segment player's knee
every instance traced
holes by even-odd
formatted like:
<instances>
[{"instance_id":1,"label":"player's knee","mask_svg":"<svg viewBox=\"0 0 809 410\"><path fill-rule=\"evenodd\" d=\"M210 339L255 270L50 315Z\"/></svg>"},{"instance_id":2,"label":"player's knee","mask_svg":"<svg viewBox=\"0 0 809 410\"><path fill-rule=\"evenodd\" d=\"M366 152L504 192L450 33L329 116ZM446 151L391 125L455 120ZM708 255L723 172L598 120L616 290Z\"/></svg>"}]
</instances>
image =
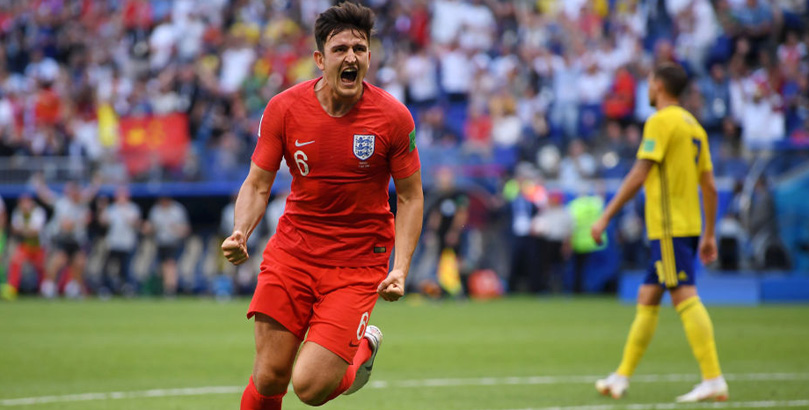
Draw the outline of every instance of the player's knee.
<instances>
[{"instance_id":1,"label":"player's knee","mask_svg":"<svg viewBox=\"0 0 809 410\"><path fill-rule=\"evenodd\" d=\"M293 380L293 388L296 395L303 403L312 406L319 406L324 404L333 389L328 388L330 387L311 378L299 377Z\"/></svg>"},{"instance_id":2,"label":"player's knee","mask_svg":"<svg viewBox=\"0 0 809 410\"><path fill-rule=\"evenodd\" d=\"M255 370L253 380L257 390L263 395L271 396L285 392L290 381L291 376L289 369L276 368L272 366L263 366Z\"/></svg>"}]
</instances>

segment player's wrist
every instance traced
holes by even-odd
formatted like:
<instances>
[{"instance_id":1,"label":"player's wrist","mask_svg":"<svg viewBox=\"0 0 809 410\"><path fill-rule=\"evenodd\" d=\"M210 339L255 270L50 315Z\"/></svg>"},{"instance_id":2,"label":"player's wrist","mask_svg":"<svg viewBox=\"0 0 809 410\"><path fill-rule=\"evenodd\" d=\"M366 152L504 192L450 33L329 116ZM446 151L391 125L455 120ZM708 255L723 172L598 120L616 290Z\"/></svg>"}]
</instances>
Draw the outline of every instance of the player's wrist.
<instances>
[{"instance_id":1,"label":"player's wrist","mask_svg":"<svg viewBox=\"0 0 809 410\"><path fill-rule=\"evenodd\" d=\"M610 219L610 215L609 217L606 212L603 214L597 219L596 224L600 226L605 227L608 225Z\"/></svg>"},{"instance_id":2,"label":"player's wrist","mask_svg":"<svg viewBox=\"0 0 809 410\"><path fill-rule=\"evenodd\" d=\"M394 267L390 272L389 274L397 274L404 278L408 275L407 274L409 267L398 267L394 266Z\"/></svg>"}]
</instances>

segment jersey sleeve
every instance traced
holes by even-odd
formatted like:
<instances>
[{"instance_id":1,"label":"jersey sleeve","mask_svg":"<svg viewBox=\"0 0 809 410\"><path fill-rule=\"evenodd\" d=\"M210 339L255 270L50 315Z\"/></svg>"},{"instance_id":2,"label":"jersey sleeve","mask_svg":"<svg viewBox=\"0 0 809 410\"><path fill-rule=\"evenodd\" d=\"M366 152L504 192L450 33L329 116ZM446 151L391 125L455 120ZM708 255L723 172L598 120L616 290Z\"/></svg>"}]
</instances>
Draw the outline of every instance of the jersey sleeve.
<instances>
[{"instance_id":1,"label":"jersey sleeve","mask_svg":"<svg viewBox=\"0 0 809 410\"><path fill-rule=\"evenodd\" d=\"M274 172L279 169L281 160L283 157L283 127L285 112L280 106L277 98L273 98L267 105L259 123L257 143L251 158L252 162L265 171Z\"/></svg>"},{"instance_id":2,"label":"jersey sleeve","mask_svg":"<svg viewBox=\"0 0 809 410\"><path fill-rule=\"evenodd\" d=\"M412 117L406 108L402 107L398 120L393 127L391 137L391 149L389 154L390 168L391 174L394 179L402 179L410 176L420 169L420 161L418 151L415 142L415 125Z\"/></svg>"},{"instance_id":3,"label":"jersey sleeve","mask_svg":"<svg viewBox=\"0 0 809 410\"><path fill-rule=\"evenodd\" d=\"M659 115L654 115L648 119L644 126L643 135L637 154L637 159L646 159L661 163L664 157L668 143L669 136L664 123Z\"/></svg>"},{"instance_id":4,"label":"jersey sleeve","mask_svg":"<svg viewBox=\"0 0 809 410\"><path fill-rule=\"evenodd\" d=\"M698 160L698 170L700 174L707 171L712 171L713 167L707 134L703 130L700 135L701 144L700 149Z\"/></svg>"}]
</instances>

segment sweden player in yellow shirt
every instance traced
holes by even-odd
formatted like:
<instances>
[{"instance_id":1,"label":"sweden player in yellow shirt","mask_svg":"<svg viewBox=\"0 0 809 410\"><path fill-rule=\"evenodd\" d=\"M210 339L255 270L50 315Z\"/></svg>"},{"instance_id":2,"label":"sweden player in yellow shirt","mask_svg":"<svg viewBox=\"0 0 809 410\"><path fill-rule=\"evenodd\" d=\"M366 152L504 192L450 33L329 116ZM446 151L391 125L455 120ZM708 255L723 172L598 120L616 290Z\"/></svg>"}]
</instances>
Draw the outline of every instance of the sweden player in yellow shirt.
<instances>
[{"instance_id":1,"label":"sweden player in yellow shirt","mask_svg":"<svg viewBox=\"0 0 809 410\"><path fill-rule=\"evenodd\" d=\"M715 260L717 251L714 229L717 205L717 195L706 133L691 114L678 105L678 98L688 84L687 76L682 67L672 64L657 67L649 78L649 101L658 111L646 121L636 162L602 216L592 227L591 234L596 241L600 241L609 221L643 185L646 193L645 216L652 253L652 261L647 275L639 290L636 316L630 330L621 362L617 370L606 378L595 382L598 392L618 399L623 396L629 386L629 380L652 338L657 326L659 307L664 291L668 290L674 305L681 318L687 338L701 370L703 381L687 394L677 397L677 402L692 402L706 400L727 400L728 388L720 370L711 320L697 293L694 280L695 257L697 252L703 264ZM701 186L706 230L702 231L699 191Z\"/></svg>"}]
</instances>

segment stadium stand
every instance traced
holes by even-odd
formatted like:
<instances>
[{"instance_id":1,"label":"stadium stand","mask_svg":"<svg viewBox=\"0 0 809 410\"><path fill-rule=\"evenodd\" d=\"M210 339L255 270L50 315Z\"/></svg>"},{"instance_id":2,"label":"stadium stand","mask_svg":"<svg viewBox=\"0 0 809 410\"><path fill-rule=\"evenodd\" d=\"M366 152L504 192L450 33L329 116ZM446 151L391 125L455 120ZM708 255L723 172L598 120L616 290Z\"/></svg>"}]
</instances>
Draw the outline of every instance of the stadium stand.
<instances>
[{"instance_id":1,"label":"stadium stand","mask_svg":"<svg viewBox=\"0 0 809 410\"><path fill-rule=\"evenodd\" d=\"M426 189L434 190L439 168L451 170L458 187L468 194L469 220L458 255L468 261L460 275L490 268L507 281L517 236L543 234L515 226L515 198L527 199L530 220L548 208L548 192L562 192L566 203L584 194L608 198L633 161L645 120L652 112L647 100L648 74L653 65L672 60L685 66L693 81L682 102L707 128L720 188L720 236L724 231L724 261L731 270L792 272L805 278L809 267L809 216L801 203L807 191L809 148L808 3L791 0L536 0L367 0L378 16L370 80L407 104L415 118ZM246 173L262 110L272 96L301 80L319 75L310 55L315 44L311 32L316 13L332 4L329 0L230 1L160 0L34 0L0 2L0 191L10 215L21 195L33 193L35 180L43 179L56 192L68 183L101 183L100 195L108 196L125 184L143 215L159 197L172 196L188 209L192 230L179 264L181 292L211 293L220 271L216 259L219 216ZM633 206L609 229L610 246L587 257L585 291L618 290L619 270L642 267L642 206ZM133 274L143 282L153 269L154 247L145 236L133 259ZM107 250L93 247L87 266L87 292L94 292ZM419 277L435 276L435 264L423 264ZM275 189L283 191L291 179L281 171ZM572 266L559 280L572 286ZM103 238L103 230L90 234L91 241Z\"/></svg>"}]
</instances>

